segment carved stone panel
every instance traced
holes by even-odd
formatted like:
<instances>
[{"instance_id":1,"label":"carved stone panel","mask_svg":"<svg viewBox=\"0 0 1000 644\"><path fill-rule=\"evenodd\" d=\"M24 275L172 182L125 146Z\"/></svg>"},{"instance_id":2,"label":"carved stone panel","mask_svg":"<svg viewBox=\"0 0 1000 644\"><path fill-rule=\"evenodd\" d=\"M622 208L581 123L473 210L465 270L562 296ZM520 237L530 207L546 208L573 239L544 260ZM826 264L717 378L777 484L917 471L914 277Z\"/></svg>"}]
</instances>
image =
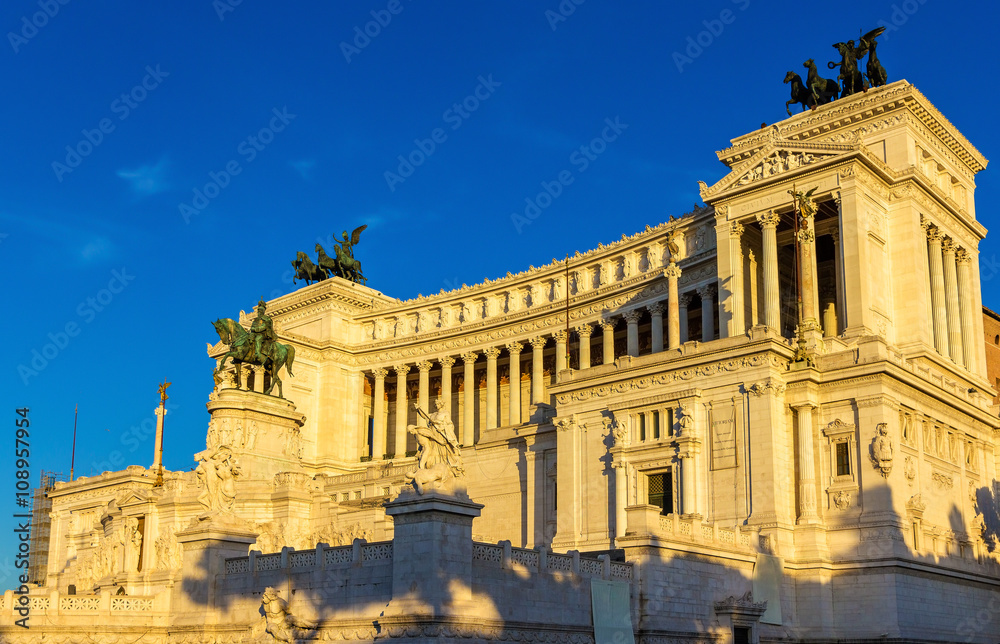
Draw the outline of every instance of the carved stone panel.
<instances>
[{"instance_id":1,"label":"carved stone panel","mask_svg":"<svg viewBox=\"0 0 1000 644\"><path fill-rule=\"evenodd\" d=\"M709 423L711 446L711 464L713 470L737 467L736 446L737 421L735 405L730 400L719 403L713 404L709 411Z\"/></svg>"}]
</instances>

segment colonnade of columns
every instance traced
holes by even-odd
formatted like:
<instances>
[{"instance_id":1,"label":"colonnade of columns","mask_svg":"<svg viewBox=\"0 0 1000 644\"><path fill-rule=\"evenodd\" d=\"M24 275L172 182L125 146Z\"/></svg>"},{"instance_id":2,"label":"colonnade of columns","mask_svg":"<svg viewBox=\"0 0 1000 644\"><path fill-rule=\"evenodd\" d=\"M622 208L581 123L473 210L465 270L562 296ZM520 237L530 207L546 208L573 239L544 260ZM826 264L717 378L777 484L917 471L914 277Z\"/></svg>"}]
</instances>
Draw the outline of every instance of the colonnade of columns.
<instances>
[{"instance_id":1,"label":"colonnade of columns","mask_svg":"<svg viewBox=\"0 0 1000 644\"><path fill-rule=\"evenodd\" d=\"M580 369L593 366L591 351L595 326L601 329L600 364L612 364L615 359L615 331L620 319L625 319L626 355L638 356L640 349L640 321L643 317L642 309L636 308L597 321L578 325L569 332L564 329L551 334L463 353L461 415L452 414L462 446L471 446L475 442L477 425L482 421L482 429L495 429L503 420L498 408L501 390L498 363L504 352L508 360L509 380L506 425L518 425L525 421L520 383L525 376L530 380L530 404L548 403L544 362L545 347L554 344L554 366L556 372L566 369L571 336L576 336ZM425 411L431 411L430 374L439 365L441 374L440 397L451 406L454 356L444 356L433 361L425 359L410 363L372 369L365 377L373 380L371 413L374 419L371 452L374 460L386 455L395 459L404 456L407 439L407 424L414 401ZM672 264L665 272L669 289L667 302L653 302L646 306L651 321L650 346L653 352L676 348L687 339L687 308L693 294L678 294L679 268ZM702 338L713 339L715 332L715 285L706 285L696 290L702 301ZM386 380L395 375L394 419L393 428L387 428ZM418 371L416 400L408 396L407 379L414 367ZM527 370L520 364L529 344L531 365ZM664 312L667 316L667 338L664 342ZM484 397L482 415L479 414L480 394ZM415 423L423 425L427 422L418 416ZM485 377L485 382L477 381L476 376Z\"/></svg>"},{"instance_id":2,"label":"colonnade of columns","mask_svg":"<svg viewBox=\"0 0 1000 644\"><path fill-rule=\"evenodd\" d=\"M972 371L977 371L977 357L975 329L975 287L971 266L971 254L943 233L937 226L925 221L923 225L927 239L927 245L934 345L939 354Z\"/></svg>"},{"instance_id":3,"label":"colonnade of columns","mask_svg":"<svg viewBox=\"0 0 1000 644\"><path fill-rule=\"evenodd\" d=\"M721 279L728 280L727 288L728 310L730 315L726 331L731 336L742 335L751 326L762 324L780 332L782 328L779 262L779 247L777 241L777 230L782 216L772 209L755 215L761 234L760 256L748 249L744 253L747 222L732 221L719 231L728 229L730 276L719 275ZM801 281L802 291L802 318L807 328L821 329L826 336L838 334L837 309L843 306L842 286L843 272L839 246L839 235L835 232L831 234L834 246L836 285L831 291L834 295L822 311L820 307L815 225L814 216L804 216L797 238L802 269ZM758 280L758 265L763 275ZM745 272L750 280L747 284L744 278Z\"/></svg>"}]
</instances>

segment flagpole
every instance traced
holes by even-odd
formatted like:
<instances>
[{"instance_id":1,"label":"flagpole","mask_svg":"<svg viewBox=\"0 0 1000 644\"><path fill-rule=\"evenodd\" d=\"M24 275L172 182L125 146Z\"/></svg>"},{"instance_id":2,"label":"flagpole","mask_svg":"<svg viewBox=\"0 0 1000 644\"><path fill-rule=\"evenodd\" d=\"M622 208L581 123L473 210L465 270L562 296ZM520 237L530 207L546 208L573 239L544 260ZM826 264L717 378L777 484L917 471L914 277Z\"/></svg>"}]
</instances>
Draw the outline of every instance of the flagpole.
<instances>
[{"instance_id":1,"label":"flagpole","mask_svg":"<svg viewBox=\"0 0 1000 644\"><path fill-rule=\"evenodd\" d=\"M566 349L566 368L570 369L570 294L568 253L567 252L565 262L565 272L566 282L565 286L566 290L566 341L565 345Z\"/></svg>"}]
</instances>

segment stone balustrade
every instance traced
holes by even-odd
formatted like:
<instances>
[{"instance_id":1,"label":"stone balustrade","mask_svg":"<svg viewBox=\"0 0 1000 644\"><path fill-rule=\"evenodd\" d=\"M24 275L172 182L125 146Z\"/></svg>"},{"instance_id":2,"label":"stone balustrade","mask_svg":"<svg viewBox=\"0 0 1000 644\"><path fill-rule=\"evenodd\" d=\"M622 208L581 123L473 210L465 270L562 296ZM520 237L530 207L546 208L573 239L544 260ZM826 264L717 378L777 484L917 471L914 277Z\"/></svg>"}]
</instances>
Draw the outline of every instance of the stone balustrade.
<instances>
[{"instance_id":1,"label":"stone balustrade","mask_svg":"<svg viewBox=\"0 0 1000 644\"><path fill-rule=\"evenodd\" d=\"M626 508L628 529L627 537L637 536L654 538L671 548L688 549L702 546L733 553L753 556L760 552L768 553L771 549L769 539L766 535L760 535L758 530L745 526L722 527L717 522L704 522L698 516L688 517L676 514L660 515L660 507L648 505L638 505Z\"/></svg>"},{"instance_id":2,"label":"stone balustrade","mask_svg":"<svg viewBox=\"0 0 1000 644\"><path fill-rule=\"evenodd\" d=\"M356 539L351 546L330 547L320 542L315 549L303 550L295 550L285 546L280 553L263 554L259 551L253 551L247 556L225 559L225 575L245 575L278 570L320 570L333 567L345 567L355 565L377 565L392 562L393 545L391 541L386 541L369 543L363 539Z\"/></svg>"},{"instance_id":3,"label":"stone balustrade","mask_svg":"<svg viewBox=\"0 0 1000 644\"><path fill-rule=\"evenodd\" d=\"M137 618L163 618L169 610L169 598L164 594L153 596L113 595L109 589L95 595L67 595L56 590L45 594L30 594L26 597L29 622L31 626L43 620L50 622L57 618L64 624L117 623L123 619L133 620ZM7 624L24 617L14 609L25 606L21 597L12 590L7 590L0 599L0 615L4 616Z\"/></svg>"},{"instance_id":4,"label":"stone balustrade","mask_svg":"<svg viewBox=\"0 0 1000 644\"><path fill-rule=\"evenodd\" d=\"M578 551L572 550L565 554L553 553L546 548L530 549L512 547L509 541L501 541L496 544L477 542L473 544L473 565L483 565L505 569L523 569L535 572L545 572L553 574L570 573L590 578L611 579L629 581L633 579L633 564L611 562L609 555L600 555L596 558L583 558Z\"/></svg>"}]
</instances>

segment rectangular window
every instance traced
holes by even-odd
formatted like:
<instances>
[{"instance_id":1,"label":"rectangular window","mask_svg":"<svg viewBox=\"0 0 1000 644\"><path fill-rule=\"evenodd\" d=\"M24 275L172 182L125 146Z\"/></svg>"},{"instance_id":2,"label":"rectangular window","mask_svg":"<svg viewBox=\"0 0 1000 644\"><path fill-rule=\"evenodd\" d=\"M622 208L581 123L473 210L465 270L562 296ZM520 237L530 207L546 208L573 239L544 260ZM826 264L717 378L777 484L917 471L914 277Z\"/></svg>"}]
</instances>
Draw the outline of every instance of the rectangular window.
<instances>
[{"instance_id":1,"label":"rectangular window","mask_svg":"<svg viewBox=\"0 0 1000 644\"><path fill-rule=\"evenodd\" d=\"M648 492L647 496L649 504L659 507L662 515L673 514L673 483L671 471L667 470L666 472L653 474L648 475Z\"/></svg>"},{"instance_id":2,"label":"rectangular window","mask_svg":"<svg viewBox=\"0 0 1000 644\"><path fill-rule=\"evenodd\" d=\"M841 442L836 444L836 476L849 476L851 473L849 451L849 446L848 442Z\"/></svg>"},{"instance_id":3,"label":"rectangular window","mask_svg":"<svg viewBox=\"0 0 1000 644\"><path fill-rule=\"evenodd\" d=\"M651 413L652 423L652 431L654 440L658 440L661 438L660 429L660 416L658 411L654 411Z\"/></svg>"},{"instance_id":4,"label":"rectangular window","mask_svg":"<svg viewBox=\"0 0 1000 644\"><path fill-rule=\"evenodd\" d=\"M733 626L733 638L734 644L750 644L750 629L746 627Z\"/></svg>"},{"instance_id":5,"label":"rectangular window","mask_svg":"<svg viewBox=\"0 0 1000 644\"><path fill-rule=\"evenodd\" d=\"M639 434L639 441L646 441L646 429L645 414L639 414L637 417L637 422Z\"/></svg>"}]
</instances>

